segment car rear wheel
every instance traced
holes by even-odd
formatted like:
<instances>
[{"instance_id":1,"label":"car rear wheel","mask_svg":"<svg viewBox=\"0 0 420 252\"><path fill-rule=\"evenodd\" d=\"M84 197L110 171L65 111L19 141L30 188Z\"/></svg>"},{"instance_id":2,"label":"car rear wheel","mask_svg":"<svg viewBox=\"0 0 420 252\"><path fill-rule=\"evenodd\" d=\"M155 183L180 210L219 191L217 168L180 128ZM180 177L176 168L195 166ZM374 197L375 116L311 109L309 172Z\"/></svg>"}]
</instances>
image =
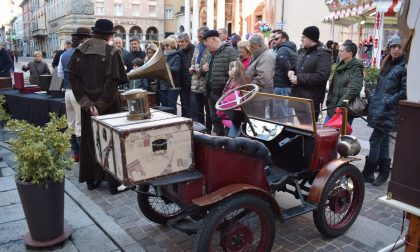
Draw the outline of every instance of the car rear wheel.
<instances>
[{"instance_id":1,"label":"car rear wheel","mask_svg":"<svg viewBox=\"0 0 420 252\"><path fill-rule=\"evenodd\" d=\"M138 186L137 200L139 207L144 216L148 219L156 223L161 224L165 224L171 219L181 214L182 210L179 205L168 200L163 197L153 196L156 195L156 190L154 187L147 184L142 184Z\"/></svg>"},{"instance_id":2,"label":"car rear wheel","mask_svg":"<svg viewBox=\"0 0 420 252\"><path fill-rule=\"evenodd\" d=\"M353 224L357 217L363 204L365 187L361 173L355 165L345 164L336 170L327 181L318 204L318 208L313 211L313 218L317 229L324 235L328 237L336 237L341 235Z\"/></svg>"}]
</instances>

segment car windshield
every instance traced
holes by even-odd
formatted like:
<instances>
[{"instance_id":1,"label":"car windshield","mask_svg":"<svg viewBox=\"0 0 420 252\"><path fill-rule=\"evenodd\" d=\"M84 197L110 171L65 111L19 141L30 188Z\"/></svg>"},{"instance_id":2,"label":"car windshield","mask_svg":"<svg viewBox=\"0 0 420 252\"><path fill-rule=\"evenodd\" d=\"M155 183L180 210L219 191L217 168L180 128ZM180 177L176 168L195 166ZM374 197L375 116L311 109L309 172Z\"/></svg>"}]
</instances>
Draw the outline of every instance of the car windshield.
<instances>
[{"instance_id":1,"label":"car windshield","mask_svg":"<svg viewBox=\"0 0 420 252\"><path fill-rule=\"evenodd\" d=\"M242 106L242 107L250 119L258 119L262 121L271 122L275 124L298 128L307 131L316 132L316 126L314 118L315 115L312 100L293 97L276 95L272 94L258 93L252 100Z\"/></svg>"}]
</instances>

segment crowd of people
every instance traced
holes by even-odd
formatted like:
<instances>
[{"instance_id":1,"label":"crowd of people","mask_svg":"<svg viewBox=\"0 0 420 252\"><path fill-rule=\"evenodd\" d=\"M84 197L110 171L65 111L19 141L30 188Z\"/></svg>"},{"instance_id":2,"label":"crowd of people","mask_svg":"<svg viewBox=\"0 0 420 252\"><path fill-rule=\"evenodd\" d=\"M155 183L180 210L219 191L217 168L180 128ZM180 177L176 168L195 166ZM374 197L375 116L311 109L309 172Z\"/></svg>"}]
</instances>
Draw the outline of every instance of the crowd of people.
<instances>
[{"instance_id":1,"label":"crowd of people","mask_svg":"<svg viewBox=\"0 0 420 252\"><path fill-rule=\"evenodd\" d=\"M136 36L130 38L130 51L125 49L121 38L113 36L113 23L109 20L99 18L92 29L81 27L72 35L72 40L67 42L65 50L57 52L52 67L57 68L59 76L64 78L65 97L69 126L75 129L73 144L75 160L80 158L80 182L86 182L90 190L95 189L103 179L107 179L112 194L125 189L110 176L105 177L101 167L95 162L93 140L90 120L91 116L118 112L122 110L118 89L122 87L131 89L140 88L157 93L159 105L172 108L176 114L177 105L181 105L181 115L204 125L210 134L219 135L238 136L238 130L231 120L235 113L223 113L216 110L215 105L219 98L228 91L243 84L256 84L260 92L311 99L315 109L315 119L322 111L322 105L326 97L327 113L324 123L328 122L335 113L335 108L344 106L343 100L353 101L359 95L363 87L363 78L364 66L357 57L358 46L349 39L341 44L331 41L324 44L320 41L320 30L315 26L310 26L303 29L299 46L289 38L287 32L282 30L274 31L269 39L258 33L251 34L246 41L236 34L228 35L226 29L211 30L206 27L200 27L197 32L197 44L193 44L187 32L169 36L161 41L166 59L172 75L174 85L161 80L152 79L128 80L127 73L136 69L151 59L158 49L157 44L146 40L142 51L142 41ZM406 98L406 76L405 59L398 36L392 36L388 44L389 55L383 59L377 86L368 99L368 125L374 128L370 141L370 149L363 172L364 180L378 186L386 182L390 170L389 134L396 130L396 123L398 116L398 101ZM277 108L270 113L280 113L287 122L292 123L296 120L303 124L312 123L312 115L298 110L306 108L293 107L277 103L269 105ZM36 76L49 73L48 67L44 67L41 61L42 55L36 51L34 61L22 68L31 72L30 82L36 83ZM0 63L0 76L7 75L8 60L2 56ZM253 110L264 108L266 102L262 99L254 102L263 106L254 106ZM379 166L379 175L375 180L373 171ZM350 125L355 116L349 116ZM0 55L7 53L0 48ZM329 86L327 94L327 82Z\"/></svg>"}]
</instances>

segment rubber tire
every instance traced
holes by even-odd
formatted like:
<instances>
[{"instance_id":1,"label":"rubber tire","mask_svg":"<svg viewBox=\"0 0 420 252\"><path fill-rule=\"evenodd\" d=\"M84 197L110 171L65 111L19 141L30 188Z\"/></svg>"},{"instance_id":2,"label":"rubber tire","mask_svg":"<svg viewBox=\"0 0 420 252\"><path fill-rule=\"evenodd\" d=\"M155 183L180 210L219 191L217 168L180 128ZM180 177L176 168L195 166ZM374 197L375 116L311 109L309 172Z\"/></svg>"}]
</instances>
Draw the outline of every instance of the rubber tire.
<instances>
[{"instance_id":1,"label":"rubber tire","mask_svg":"<svg viewBox=\"0 0 420 252\"><path fill-rule=\"evenodd\" d=\"M270 206L267 202L256 196L251 194L238 194L233 196L232 196L225 199L219 203L213 208L210 211L207 217L203 221L197 234L194 246L194 251L198 251L203 252L209 251L208 243L217 227L218 223L225 217L227 213L231 212L232 210L241 208L245 206L249 206L253 208L259 209L261 212L260 218L265 218L268 223L268 232L269 236L268 244L267 248L257 251L270 251L273 245L275 233L275 218Z\"/></svg>"},{"instance_id":2,"label":"rubber tire","mask_svg":"<svg viewBox=\"0 0 420 252\"><path fill-rule=\"evenodd\" d=\"M345 164L340 167L331 175L326 184L323 191L317 208L313 212L313 219L316 227L320 233L327 237L332 238L339 236L346 232L354 222L357 218L363 204L365 189L363 178L361 173L358 168L351 164ZM337 229L330 227L326 222L324 213L329 192L332 190L334 185L337 180L344 175L351 175L353 180L355 191L358 190L359 203L358 201L357 204L356 209L354 209L352 215L345 225L341 228ZM357 184L360 186L356 189Z\"/></svg>"},{"instance_id":3,"label":"rubber tire","mask_svg":"<svg viewBox=\"0 0 420 252\"><path fill-rule=\"evenodd\" d=\"M172 215L167 215L160 213L153 208L149 201L150 196L141 193L137 193L137 197L138 205L141 211L145 217L151 221L156 223L165 225L169 220L181 214L182 213L182 209L180 207L180 211ZM149 191L150 185L146 184L142 184L138 186L138 190L142 192L147 192ZM176 204L174 203L169 203L172 204Z\"/></svg>"}]
</instances>

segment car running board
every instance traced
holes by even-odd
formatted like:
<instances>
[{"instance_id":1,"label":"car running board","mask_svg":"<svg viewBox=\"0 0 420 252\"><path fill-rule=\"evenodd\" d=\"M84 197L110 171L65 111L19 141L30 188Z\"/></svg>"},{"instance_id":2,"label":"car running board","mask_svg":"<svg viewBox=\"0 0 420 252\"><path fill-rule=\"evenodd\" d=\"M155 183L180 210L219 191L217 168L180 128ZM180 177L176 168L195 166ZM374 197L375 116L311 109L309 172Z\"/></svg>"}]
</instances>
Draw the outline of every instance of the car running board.
<instances>
[{"instance_id":1,"label":"car running board","mask_svg":"<svg viewBox=\"0 0 420 252\"><path fill-rule=\"evenodd\" d=\"M306 202L302 204L288 209L282 210L282 216L283 220L286 220L312 211L317 208L317 206L307 202Z\"/></svg>"}]
</instances>

